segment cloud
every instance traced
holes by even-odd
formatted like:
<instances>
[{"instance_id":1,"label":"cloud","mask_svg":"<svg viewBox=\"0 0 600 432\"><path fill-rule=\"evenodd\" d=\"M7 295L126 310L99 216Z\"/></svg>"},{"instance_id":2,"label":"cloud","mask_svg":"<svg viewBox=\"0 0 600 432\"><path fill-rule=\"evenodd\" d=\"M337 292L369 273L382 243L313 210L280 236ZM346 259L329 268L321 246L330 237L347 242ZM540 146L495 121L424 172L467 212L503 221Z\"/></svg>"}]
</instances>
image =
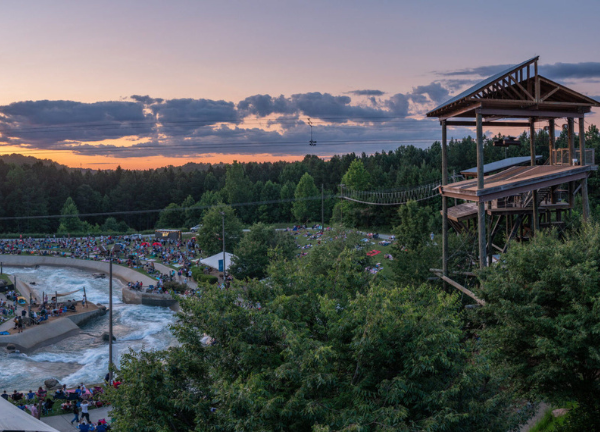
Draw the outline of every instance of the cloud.
<instances>
[{"instance_id":1,"label":"cloud","mask_svg":"<svg viewBox=\"0 0 600 432\"><path fill-rule=\"evenodd\" d=\"M282 95L276 98L272 97L269 95L253 95L238 103L237 109L251 115L256 115L260 117L265 117L274 113L279 114L292 114L297 112L297 108L293 107L289 100Z\"/></svg>"},{"instance_id":2,"label":"cloud","mask_svg":"<svg viewBox=\"0 0 600 432\"><path fill-rule=\"evenodd\" d=\"M76 154L131 158L158 156L179 157L198 157L209 154L249 154L302 155L309 151L319 155L380 150L392 150L403 144L411 143L422 146L428 146L439 137L439 125L430 119L418 120L409 117L417 111L416 103L431 104L448 94L447 88L438 81L428 85L415 87L411 93L398 93L386 99L371 96L359 103L353 101L350 96L316 92L300 93L289 96L252 95L237 103L220 100L186 98L165 100L148 96L132 95L133 101L99 102L89 104L71 101L29 101L0 106L0 145L11 145L29 149L70 150ZM317 147L308 147L310 132L307 116L315 120L313 131ZM126 147L103 141L118 138L127 143Z\"/></svg>"},{"instance_id":3,"label":"cloud","mask_svg":"<svg viewBox=\"0 0 600 432\"><path fill-rule=\"evenodd\" d=\"M162 132L169 130L172 132L184 132L189 131L223 122L227 122L236 123L240 121L240 117L232 102L227 102L222 100L218 101L206 99L187 99L171 99L159 104L154 104L149 107L154 114L158 115L158 120L161 125Z\"/></svg>"},{"instance_id":4,"label":"cloud","mask_svg":"<svg viewBox=\"0 0 600 432\"><path fill-rule=\"evenodd\" d=\"M131 95L130 98L145 105L150 105L156 103L161 103L165 100L161 98L151 98L151 97L147 95L143 96L137 95Z\"/></svg>"},{"instance_id":5,"label":"cloud","mask_svg":"<svg viewBox=\"0 0 600 432\"><path fill-rule=\"evenodd\" d=\"M600 62L580 62L578 63L565 63L543 64L539 65L539 70L540 74L549 78L558 80L573 79L584 80L589 79L600 78ZM437 72L438 75L447 77L462 76L469 76L488 77L514 66L515 65L501 64L499 65L490 65L451 71Z\"/></svg>"},{"instance_id":6,"label":"cloud","mask_svg":"<svg viewBox=\"0 0 600 432\"><path fill-rule=\"evenodd\" d=\"M598 78L600 77L600 62L582 62L578 63L559 63L544 65L540 65L540 74L553 79L575 79Z\"/></svg>"},{"instance_id":7,"label":"cloud","mask_svg":"<svg viewBox=\"0 0 600 432\"><path fill-rule=\"evenodd\" d=\"M238 103L237 107L243 114L264 117L274 114L282 114L286 115L299 114L312 118L327 119L328 121L345 123L350 120L360 122L367 122L375 118L390 117L391 112L377 108L351 104L352 100L349 96L335 96L328 93L311 92L307 93L293 94L289 99L282 95L275 97L268 95L257 95L251 96Z\"/></svg>"},{"instance_id":8,"label":"cloud","mask_svg":"<svg viewBox=\"0 0 600 432\"><path fill-rule=\"evenodd\" d=\"M471 86L479 82L479 79L447 79L442 81L447 89L452 92L456 91L464 87Z\"/></svg>"},{"instance_id":9,"label":"cloud","mask_svg":"<svg viewBox=\"0 0 600 432\"><path fill-rule=\"evenodd\" d=\"M29 144L40 147L50 147L62 141L95 141L118 138L129 136L146 136L152 132L154 126L147 122L148 116L144 112L142 104L135 102L106 102L86 103L59 100L55 101L43 100L18 102L0 107L0 133L4 142Z\"/></svg>"},{"instance_id":10,"label":"cloud","mask_svg":"<svg viewBox=\"0 0 600 432\"><path fill-rule=\"evenodd\" d=\"M393 95L390 99L388 99L385 103L392 113L396 114L401 117L405 117L408 115L409 105L409 97L401 93Z\"/></svg>"},{"instance_id":11,"label":"cloud","mask_svg":"<svg viewBox=\"0 0 600 432\"><path fill-rule=\"evenodd\" d=\"M490 76L514 66L509 64L501 64L499 65L490 65L471 68L462 69L453 71L437 72L436 73L442 76L466 76L473 75L477 76L486 77Z\"/></svg>"},{"instance_id":12,"label":"cloud","mask_svg":"<svg viewBox=\"0 0 600 432\"><path fill-rule=\"evenodd\" d=\"M378 90L353 90L355 91L350 91L346 93L351 94L357 96L382 96L386 93L385 92Z\"/></svg>"},{"instance_id":13,"label":"cloud","mask_svg":"<svg viewBox=\"0 0 600 432\"><path fill-rule=\"evenodd\" d=\"M420 95L427 94L432 101L436 103L442 102L448 99L449 93L448 89L444 88L439 82L435 82L424 86L419 86L413 89L412 94L415 96Z\"/></svg>"}]
</instances>

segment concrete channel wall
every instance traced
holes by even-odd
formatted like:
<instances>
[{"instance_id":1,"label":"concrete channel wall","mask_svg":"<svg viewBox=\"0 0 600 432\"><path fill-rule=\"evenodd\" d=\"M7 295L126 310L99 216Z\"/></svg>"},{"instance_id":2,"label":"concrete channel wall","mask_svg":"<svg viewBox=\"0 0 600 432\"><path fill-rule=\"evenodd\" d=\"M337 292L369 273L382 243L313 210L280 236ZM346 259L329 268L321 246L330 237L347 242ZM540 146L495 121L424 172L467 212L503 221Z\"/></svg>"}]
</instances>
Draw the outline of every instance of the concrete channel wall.
<instances>
[{"instance_id":1,"label":"concrete channel wall","mask_svg":"<svg viewBox=\"0 0 600 432\"><path fill-rule=\"evenodd\" d=\"M82 260L71 258L28 255L0 255L0 262L6 266L15 266L30 267L38 265L43 266L70 267L76 268L96 273L105 273L108 277L109 271L109 263L100 261ZM147 293L123 289L123 302L131 304L140 304L154 306L173 307L178 301L173 299L170 294L163 294ZM156 284L155 280L132 269L117 265L113 265L113 277L118 278L126 283L140 281L145 287ZM23 293L28 299L29 288L20 283L17 278L17 289L23 289Z\"/></svg>"},{"instance_id":2,"label":"concrete channel wall","mask_svg":"<svg viewBox=\"0 0 600 432\"><path fill-rule=\"evenodd\" d=\"M65 338L75 335L80 331L79 327L106 313L106 308L100 307L99 309L85 313L81 313L36 326L19 334L0 336L0 346L14 345L16 349L26 353L41 347L55 343ZM25 267L41 266L72 267L95 273L104 273L108 276L110 264L106 262L82 260L71 258L29 255L0 255L0 261L4 266ZM154 306L174 307L178 302L168 294L153 294L130 290L126 288L122 290L124 303ZM156 281L134 270L113 264L113 276L118 278L125 282L133 282L140 281L146 286L153 285ZM17 278L17 288L25 297L29 299L30 286Z\"/></svg>"}]
</instances>

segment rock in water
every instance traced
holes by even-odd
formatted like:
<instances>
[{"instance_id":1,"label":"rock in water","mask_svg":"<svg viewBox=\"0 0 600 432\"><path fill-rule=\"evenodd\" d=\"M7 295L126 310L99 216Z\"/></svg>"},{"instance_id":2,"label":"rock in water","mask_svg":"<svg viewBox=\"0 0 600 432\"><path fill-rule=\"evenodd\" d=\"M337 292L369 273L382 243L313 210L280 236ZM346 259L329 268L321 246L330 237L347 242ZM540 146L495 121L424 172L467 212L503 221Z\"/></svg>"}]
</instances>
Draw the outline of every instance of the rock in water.
<instances>
[{"instance_id":1,"label":"rock in water","mask_svg":"<svg viewBox=\"0 0 600 432\"><path fill-rule=\"evenodd\" d=\"M108 332L104 332L102 335L102 340L108 342L110 336ZM116 341L116 338L113 334L113 341Z\"/></svg>"},{"instance_id":2,"label":"rock in water","mask_svg":"<svg viewBox=\"0 0 600 432\"><path fill-rule=\"evenodd\" d=\"M52 378L44 381L44 384L47 390L51 390L60 387L60 384L58 380Z\"/></svg>"}]
</instances>

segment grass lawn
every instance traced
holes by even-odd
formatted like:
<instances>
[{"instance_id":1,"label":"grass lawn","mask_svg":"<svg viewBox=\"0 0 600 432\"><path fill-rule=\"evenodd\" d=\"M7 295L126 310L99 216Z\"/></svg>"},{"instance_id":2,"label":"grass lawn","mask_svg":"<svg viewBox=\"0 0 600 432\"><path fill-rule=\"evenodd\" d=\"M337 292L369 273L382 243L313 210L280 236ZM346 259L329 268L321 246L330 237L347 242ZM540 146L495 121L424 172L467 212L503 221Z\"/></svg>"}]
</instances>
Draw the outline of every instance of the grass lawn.
<instances>
[{"instance_id":1,"label":"grass lawn","mask_svg":"<svg viewBox=\"0 0 600 432\"><path fill-rule=\"evenodd\" d=\"M2 273L4 274L0 274L0 279L4 280L8 283L6 284L12 284L13 282L13 281L9 276L9 275Z\"/></svg>"},{"instance_id":2,"label":"grass lawn","mask_svg":"<svg viewBox=\"0 0 600 432\"><path fill-rule=\"evenodd\" d=\"M394 255L393 244L385 246L378 244L382 239L370 239L366 242L361 242L361 245L365 254L370 251L377 250L381 252L373 257L372 258L372 264L381 263L382 270L377 273L378 276L385 278L391 277L393 273L392 270L391 261L384 258L384 255L389 254ZM309 237L316 233L316 230L301 230L296 233L291 231L287 233L293 236L299 246L305 246L310 243L314 246L308 249L298 249L298 253L305 252L309 253L315 248L319 247L318 240L310 239ZM321 238L321 242L322 242L337 235L340 231L336 230L334 231L326 231L325 235ZM304 234L310 234L307 236Z\"/></svg>"}]
</instances>

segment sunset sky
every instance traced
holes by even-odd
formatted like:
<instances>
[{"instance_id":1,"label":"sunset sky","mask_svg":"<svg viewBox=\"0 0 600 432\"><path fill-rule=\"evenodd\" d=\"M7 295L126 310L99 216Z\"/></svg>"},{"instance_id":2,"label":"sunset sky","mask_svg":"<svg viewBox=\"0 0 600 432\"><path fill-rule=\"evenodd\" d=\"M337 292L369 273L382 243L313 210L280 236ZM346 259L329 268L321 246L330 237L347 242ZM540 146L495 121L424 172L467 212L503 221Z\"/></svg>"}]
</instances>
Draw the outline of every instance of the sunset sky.
<instances>
[{"instance_id":1,"label":"sunset sky","mask_svg":"<svg viewBox=\"0 0 600 432\"><path fill-rule=\"evenodd\" d=\"M199 162L299 159L308 153L329 156L353 151L370 153L408 144L427 146L441 137L438 121L423 118L424 113L469 86L507 66L540 55L540 73L600 101L600 1L514 1L492 2L470 1L257 1L95 1L91 2L71 1L4 1L0 3L0 153L19 153L49 159L74 167L109 168L148 168ZM473 133L467 128L450 131L456 139ZM310 148L310 117L317 146ZM585 120L600 125L600 115L596 112Z\"/></svg>"}]
</instances>

